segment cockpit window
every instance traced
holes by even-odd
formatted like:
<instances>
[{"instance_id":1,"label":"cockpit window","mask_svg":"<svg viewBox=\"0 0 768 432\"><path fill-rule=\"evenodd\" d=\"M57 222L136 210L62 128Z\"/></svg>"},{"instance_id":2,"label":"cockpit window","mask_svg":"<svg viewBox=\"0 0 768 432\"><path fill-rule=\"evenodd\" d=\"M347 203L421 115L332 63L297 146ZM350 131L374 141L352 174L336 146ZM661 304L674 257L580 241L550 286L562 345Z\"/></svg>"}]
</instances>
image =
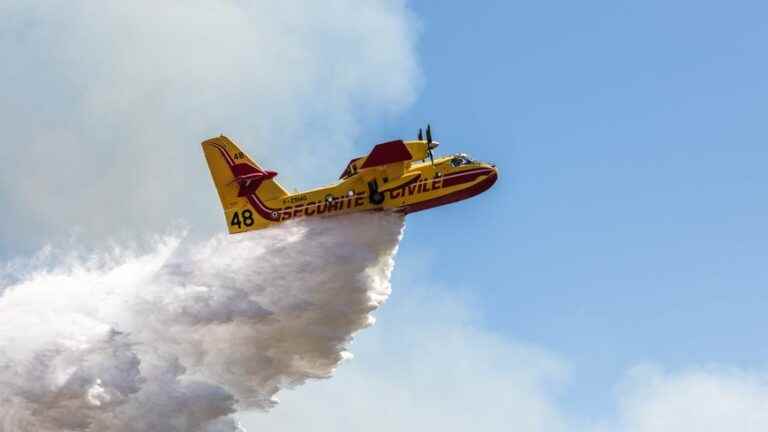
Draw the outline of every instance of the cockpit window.
<instances>
[{"instance_id":1,"label":"cockpit window","mask_svg":"<svg viewBox=\"0 0 768 432\"><path fill-rule=\"evenodd\" d=\"M461 154L460 154L453 157L450 162L453 167L458 167L464 165L471 164L472 162L467 155Z\"/></svg>"}]
</instances>

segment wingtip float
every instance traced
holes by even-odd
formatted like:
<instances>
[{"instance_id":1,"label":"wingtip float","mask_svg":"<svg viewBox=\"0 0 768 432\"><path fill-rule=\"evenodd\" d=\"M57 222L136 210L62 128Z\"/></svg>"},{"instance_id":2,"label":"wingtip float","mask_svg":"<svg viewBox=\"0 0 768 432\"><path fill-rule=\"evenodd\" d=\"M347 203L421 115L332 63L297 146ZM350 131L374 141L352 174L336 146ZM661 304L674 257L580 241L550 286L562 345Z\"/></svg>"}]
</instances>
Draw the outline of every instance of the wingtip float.
<instances>
[{"instance_id":1,"label":"wingtip float","mask_svg":"<svg viewBox=\"0 0 768 432\"><path fill-rule=\"evenodd\" d=\"M350 160L336 183L319 188L290 194L275 180L276 172L263 169L246 154L231 140L224 135L204 141L202 147L225 213L226 223L231 234L261 229L296 218L347 214L361 211L386 210L407 214L467 199L486 191L497 181L498 171L495 165L472 160L466 154L457 154L435 158L432 151L439 145L432 138L431 127L427 126L425 141L420 129L417 141L394 140L376 145L368 155Z\"/></svg>"}]
</instances>

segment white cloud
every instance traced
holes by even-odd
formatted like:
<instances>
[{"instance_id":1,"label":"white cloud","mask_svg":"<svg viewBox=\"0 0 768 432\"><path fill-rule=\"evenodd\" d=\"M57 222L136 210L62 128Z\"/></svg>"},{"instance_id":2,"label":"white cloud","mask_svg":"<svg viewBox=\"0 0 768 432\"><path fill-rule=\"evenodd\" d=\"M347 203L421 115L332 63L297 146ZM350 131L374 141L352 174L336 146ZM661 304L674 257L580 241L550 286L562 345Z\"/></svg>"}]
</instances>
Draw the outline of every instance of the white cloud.
<instances>
[{"instance_id":1,"label":"white cloud","mask_svg":"<svg viewBox=\"0 0 768 432\"><path fill-rule=\"evenodd\" d=\"M768 431L768 380L764 375L732 369L714 368L693 368L677 373L666 373L654 367L639 367L631 370L627 382L622 385L621 396L620 429L629 432L697 431L703 432L738 431Z\"/></svg>"},{"instance_id":2,"label":"white cloud","mask_svg":"<svg viewBox=\"0 0 768 432\"><path fill-rule=\"evenodd\" d=\"M161 4L145 0L123 3L94 1L58 2L3 1L0 28L0 50L6 59L0 73L4 94L0 102L0 113L6 126L0 150L0 199L4 204L4 223L0 228L0 244L36 244L43 239L79 228L83 237L97 238L114 231L155 232L182 218L200 228L221 229L220 210L198 145L202 139L224 132L241 142L256 158L279 172L287 186L302 186L329 179L353 154L351 147L361 123L370 117L396 113L412 101L420 79L413 46L418 26L402 0L265 1L172 1Z\"/></svg>"}]
</instances>

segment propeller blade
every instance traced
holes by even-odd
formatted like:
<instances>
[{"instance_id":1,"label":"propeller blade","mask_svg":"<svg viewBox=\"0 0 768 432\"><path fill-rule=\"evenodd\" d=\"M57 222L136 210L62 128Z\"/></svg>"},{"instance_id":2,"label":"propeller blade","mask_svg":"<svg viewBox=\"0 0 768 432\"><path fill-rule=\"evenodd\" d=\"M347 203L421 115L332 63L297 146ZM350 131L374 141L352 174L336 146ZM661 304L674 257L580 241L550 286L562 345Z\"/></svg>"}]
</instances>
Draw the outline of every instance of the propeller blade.
<instances>
[{"instance_id":1,"label":"propeller blade","mask_svg":"<svg viewBox=\"0 0 768 432\"><path fill-rule=\"evenodd\" d=\"M429 155L430 161L431 159L431 164L434 165L434 160L433 153L430 148L428 153Z\"/></svg>"},{"instance_id":2,"label":"propeller blade","mask_svg":"<svg viewBox=\"0 0 768 432\"><path fill-rule=\"evenodd\" d=\"M430 143L432 142L431 127L428 123L428 125L426 131L427 142Z\"/></svg>"},{"instance_id":3,"label":"propeller blade","mask_svg":"<svg viewBox=\"0 0 768 432\"><path fill-rule=\"evenodd\" d=\"M418 140L421 141L423 140L422 130L423 129L419 128L418 135Z\"/></svg>"}]
</instances>

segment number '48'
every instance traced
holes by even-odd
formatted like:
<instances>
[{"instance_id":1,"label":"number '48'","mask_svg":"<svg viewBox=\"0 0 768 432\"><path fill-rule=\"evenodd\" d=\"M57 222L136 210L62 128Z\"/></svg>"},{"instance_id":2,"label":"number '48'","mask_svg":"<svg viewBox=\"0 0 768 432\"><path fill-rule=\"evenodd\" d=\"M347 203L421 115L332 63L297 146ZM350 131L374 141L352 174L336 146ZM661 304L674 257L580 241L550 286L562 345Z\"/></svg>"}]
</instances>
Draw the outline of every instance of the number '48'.
<instances>
[{"instance_id":1,"label":"number '48'","mask_svg":"<svg viewBox=\"0 0 768 432\"><path fill-rule=\"evenodd\" d=\"M232 216L230 223L231 226L237 226L237 228L242 228L242 226L249 227L253 225L254 223L253 215L251 210L244 210L240 212L235 211Z\"/></svg>"}]
</instances>

